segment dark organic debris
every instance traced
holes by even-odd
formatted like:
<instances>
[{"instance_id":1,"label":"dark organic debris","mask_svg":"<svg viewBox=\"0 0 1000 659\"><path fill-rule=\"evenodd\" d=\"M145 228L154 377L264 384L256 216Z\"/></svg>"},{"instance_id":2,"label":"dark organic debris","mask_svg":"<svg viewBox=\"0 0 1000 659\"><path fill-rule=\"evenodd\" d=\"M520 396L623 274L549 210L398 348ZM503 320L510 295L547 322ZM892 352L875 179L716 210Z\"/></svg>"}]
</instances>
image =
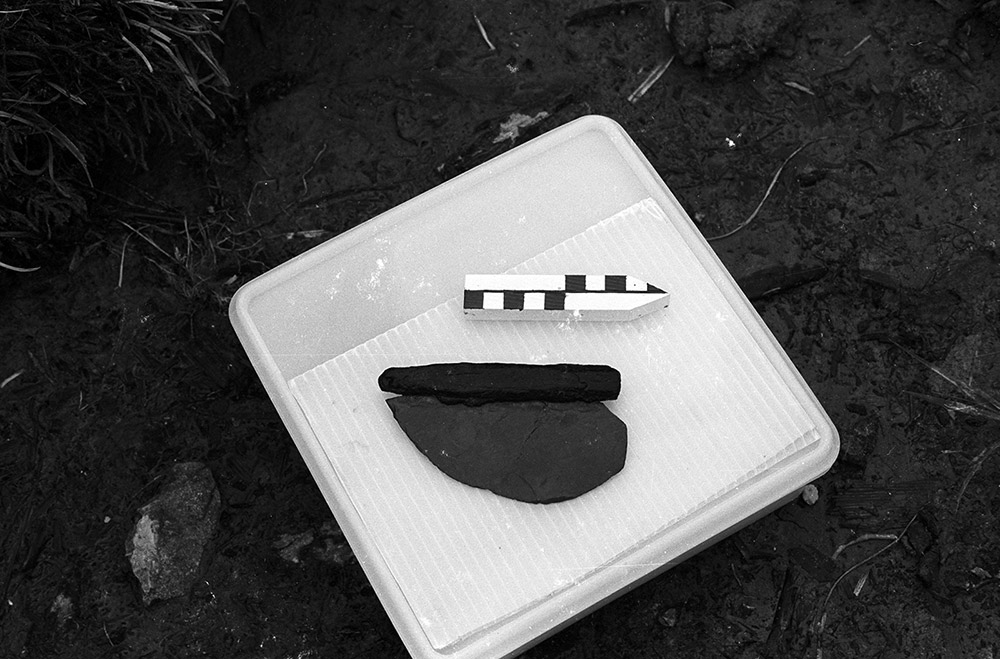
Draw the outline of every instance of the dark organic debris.
<instances>
[{"instance_id":1,"label":"dark organic debris","mask_svg":"<svg viewBox=\"0 0 1000 659\"><path fill-rule=\"evenodd\" d=\"M317 530L308 529L300 533L283 533L270 545L279 551L279 556L285 561L295 564L302 564L305 560L307 555L322 562L340 566L344 565L354 558L353 552L350 546L346 541L342 532L332 521L326 521ZM307 549L309 554L303 555Z\"/></svg>"},{"instance_id":2,"label":"dark organic debris","mask_svg":"<svg viewBox=\"0 0 1000 659\"><path fill-rule=\"evenodd\" d=\"M881 423L877 415L867 415L854 422L841 433L841 443L838 462L841 466L857 469L864 469L867 464L882 431Z\"/></svg>"},{"instance_id":3,"label":"dark organic debris","mask_svg":"<svg viewBox=\"0 0 1000 659\"><path fill-rule=\"evenodd\" d=\"M380 389L387 392L408 395L433 396L445 403L461 403L473 405L497 401L593 402L616 399L620 391L621 383L620 373L614 368L604 365L561 364L542 365L505 363L479 363L461 362L432 364L409 367L395 367L387 369L380 375L378 382Z\"/></svg>"},{"instance_id":4,"label":"dark organic debris","mask_svg":"<svg viewBox=\"0 0 1000 659\"><path fill-rule=\"evenodd\" d=\"M679 3L671 20L671 32L679 56L688 65L704 63L709 70L716 72L734 72L754 63L769 51L783 46L784 40L788 39L799 20L799 2L795 0L754 0L736 9L731 9L725 3L698 0L691 2Z\"/></svg>"},{"instance_id":5,"label":"dark organic debris","mask_svg":"<svg viewBox=\"0 0 1000 659\"><path fill-rule=\"evenodd\" d=\"M800 265L791 266L778 265L765 267L742 276L737 279L738 284L748 299L752 301L767 297L817 280L826 275L827 269L822 266Z\"/></svg>"},{"instance_id":6,"label":"dark organic debris","mask_svg":"<svg viewBox=\"0 0 1000 659\"><path fill-rule=\"evenodd\" d=\"M647 0L633 1L623 1L620 0L587 8L576 12L566 18L566 27L578 27L598 23L605 20L619 18L635 12L645 12L652 3Z\"/></svg>"},{"instance_id":7,"label":"dark organic debris","mask_svg":"<svg viewBox=\"0 0 1000 659\"><path fill-rule=\"evenodd\" d=\"M139 509L140 518L126 544L126 551L134 573L139 582L145 603L176 597L187 593L198 573L205 546L217 529L221 508L220 496L210 469L201 463L191 462L174 465L172 472L172 479L158 496Z\"/></svg>"},{"instance_id":8,"label":"dark organic debris","mask_svg":"<svg viewBox=\"0 0 1000 659\"><path fill-rule=\"evenodd\" d=\"M679 610L675 607L664 609L657 618L657 621L664 627L670 629L676 627L679 619Z\"/></svg>"},{"instance_id":9,"label":"dark organic debris","mask_svg":"<svg viewBox=\"0 0 1000 659\"><path fill-rule=\"evenodd\" d=\"M960 376L951 374L925 360L915 353L896 342L891 342L921 364L932 371L955 389L961 392L967 400L946 400L931 396L921 396L926 399L939 401L948 410L1000 422L1000 398L988 390L973 386L970 382L963 381ZM975 357L968 355L968 347L958 346L949 354L950 358L966 361L968 369L981 368L978 352L979 338L976 336L966 337Z\"/></svg>"},{"instance_id":10,"label":"dark organic debris","mask_svg":"<svg viewBox=\"0 0 1000 659\"><path fill-rule=\"evenodd\" d=\"M1000 0L981 0L975 10L974 14L990 25L994 31L1000 30Z\"/></svg>"},{"instance_id":11,"label":"dark organic debris","mask_svg":"<svg viewBox=\"0 0 1000 659\"><path fill-rule=\"evenodd\" d=\"M474 406L445 404L430 396L407 396L386 400L400 426L421 452L445 474L465 484L490 490L502 496L530 503L552 503L574 498L597 487L619 472L624 466L627 447L626 425L602 404L578 402L495 402Z\"/></svg>"},{"instance_id":12,"label":"dark organic debris","mask_svg":"<svg viewBox=\"0 0 1000 659\"><path fill-rule=\"evenodd\" d=\"M788 554L789 561L807 574L813 579L819 582L832 582L838 575L840 571L839 565L827 554L811 545L801 544L790 548Z\"/></svg>"},{"instance_id":13,"label":"dark organic debris","mask_svg":"<svg viewBox=\"0 0 1000 659\"><path fill-rule=\"evenodd\" d=\"M764 656L770 656L787 655L790 638L794 629L793 621L799 588L796 583L796 570L790 566L785 568L785 573L777 604L775 608L770 630L766 639Z\"/></svg>"},{"instance_id":14,"label":"dark organic debris","mask_svg":"<svg viewBox=\"0 0 1000 659\"><path fill-rule=\"evenodd\" d=\"M942 485L938 480L930 479L899 481L889 485L861 484L851 485L835 495L832 500L831 513L841 519L841 525L848 528L880 528L892 520L897 520L917 506L926 505L932 502L936 492Z\"/></svg>"},{"instance_id":15,"label":"dark organic debris","mask_svg":"<svg viewBox=\"0 0 1000 659\"><path fill-rule=\"evenodd\" d=\"M918 510L909 520L899 534L892 536L892 540L873 553L849 567L834 581L816 614L811 630L813 637L815 656L822 656L822 637L826 624L826 608L838 585L851 573L870 562L878 556L887 551L903 539L922 511ZM864 582L860 581L856 587L855 595Z\"/></svg>"}]
</instances>

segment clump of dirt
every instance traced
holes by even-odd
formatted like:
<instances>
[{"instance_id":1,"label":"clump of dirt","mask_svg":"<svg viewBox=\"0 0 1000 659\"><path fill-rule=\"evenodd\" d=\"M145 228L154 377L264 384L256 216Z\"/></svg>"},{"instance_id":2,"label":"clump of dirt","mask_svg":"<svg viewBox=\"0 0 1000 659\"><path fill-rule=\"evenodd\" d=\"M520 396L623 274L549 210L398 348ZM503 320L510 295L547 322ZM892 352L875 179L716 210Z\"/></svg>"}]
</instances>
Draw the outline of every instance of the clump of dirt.
<instances>
[{"instance_id":1,"label":"clump of dirt","mask_svg":"<svg viewBox=\"0 0 1000 659\"><path fill-rule=\"evenodd\" d=\"M1000 31L1000 1L996 0L987 0L979 5L977 9L977 15L992 26L994 30Z\"/></svg>"},{"instance_id":2,"label":"clump of dirt","mask_svg":"<svg viewBox=\"0 0 1000 659\"><path fill-rule=\"evenodd\" d=\"M684 63L690 65L704 63L711 72L736 72L754 63L771 50L790 50L794 29L799 21L800 8L798 0L754 0L734 9L724 3L701 0L681 3L672 11L671 30L678 54Z\"/></svg>"}]
</instances>

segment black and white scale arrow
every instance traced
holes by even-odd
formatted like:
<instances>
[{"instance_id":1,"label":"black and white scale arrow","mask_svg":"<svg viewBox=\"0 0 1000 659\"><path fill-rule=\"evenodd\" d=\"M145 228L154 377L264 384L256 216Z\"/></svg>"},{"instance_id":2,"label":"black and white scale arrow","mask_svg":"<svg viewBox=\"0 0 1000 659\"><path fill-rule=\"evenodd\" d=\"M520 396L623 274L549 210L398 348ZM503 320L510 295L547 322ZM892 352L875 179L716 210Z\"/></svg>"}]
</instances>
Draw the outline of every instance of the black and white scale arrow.
<instances>
[{"instance_id":1,"label":"black and white scale arrow","mask_svg":"<svg viewBox=\"0 0 1000 659\"><path fill-rule=\"evenodd\" d=\"M627 275L495 275L469 274L465 276L464 307L466 317L477 320L571 320L594 321L629 321L668 306L670 299L669 293L640 279Z\"/></svg>"}]
</instances>

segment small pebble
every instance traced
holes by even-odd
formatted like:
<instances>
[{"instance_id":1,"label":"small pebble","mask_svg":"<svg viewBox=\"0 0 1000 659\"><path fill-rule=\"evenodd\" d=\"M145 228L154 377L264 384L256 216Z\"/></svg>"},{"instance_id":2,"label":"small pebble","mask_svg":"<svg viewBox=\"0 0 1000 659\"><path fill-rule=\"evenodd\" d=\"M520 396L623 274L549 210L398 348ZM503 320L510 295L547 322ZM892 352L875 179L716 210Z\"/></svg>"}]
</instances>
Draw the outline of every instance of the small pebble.
<instances>
[{"instance_id":1,"label":"small pebble","mask_svg":"<svg viewBox=\"0 0 1000 659\"><path fill-rule=\"evenodd\" d=\"M73 604L71 599L63 593L57 595L50 608L50 612L54 614L60 629L64 627L66 622L73 617Z\"/></svg>"},{"instance_id":2,"label":"small pebble","mask_svg":"<svg viewBox=\"0 0 1000 659\"><path fill-rule=\"evenodd\" d=\"M302 550L312 544L315 538L314 534L310 529L304 532L296 534L282 534L277 540L272 543L272 547L280 550L280 557L284 560L296 564L300 564L302 560L300 554Z\"/></svg>"},{"instance_id":3,"label":"small pebble","mask_svg":"<svg viewBox=\"0 0 1000 659\"><path fill-rule=\"evenodd\" d=\"M817 486L810 484L803 488L801 496L803 501L808 505L813 505L819 500L819 492Z\"/></svg>"},{"instance_id":4,"label":"small pebble","mask_svg":"<svg viewBox=\"0 0 1000 659\"><path fill-rule=\"evenodd\" d=\"M668 608L661 613L658 618L658 622L666 628L672 628L676 626L679 614L677 608Z\"/></svg>"}]
</instances>

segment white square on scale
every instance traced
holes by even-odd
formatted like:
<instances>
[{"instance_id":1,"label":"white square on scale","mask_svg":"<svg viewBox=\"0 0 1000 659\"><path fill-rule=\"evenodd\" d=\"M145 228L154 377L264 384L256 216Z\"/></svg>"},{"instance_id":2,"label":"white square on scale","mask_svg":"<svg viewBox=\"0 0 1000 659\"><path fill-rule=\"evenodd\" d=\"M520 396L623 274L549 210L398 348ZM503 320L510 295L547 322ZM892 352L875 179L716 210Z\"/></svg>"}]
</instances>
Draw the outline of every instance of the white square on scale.
<instances>
[{"instance_id":1,"label":"white square on scale","mask_svg":"<svg viewBox=\"0 0 1000 659\"><path fill-rule=\"evenodd\" d=\"M483 295L483 309L504 309L504 294L501 292L485 292Z\"/></svg>"},{"instance_id":2,"label":"white square on scale","mask_svg":"<svg viewBox=\"0 0 1000 659\"><path fill-rule=\"evenodd\" d=\"M526 310L543 310L545 301L545 292L526 292L524 296L523 308Z\"/></svg>"}]
</instances>

